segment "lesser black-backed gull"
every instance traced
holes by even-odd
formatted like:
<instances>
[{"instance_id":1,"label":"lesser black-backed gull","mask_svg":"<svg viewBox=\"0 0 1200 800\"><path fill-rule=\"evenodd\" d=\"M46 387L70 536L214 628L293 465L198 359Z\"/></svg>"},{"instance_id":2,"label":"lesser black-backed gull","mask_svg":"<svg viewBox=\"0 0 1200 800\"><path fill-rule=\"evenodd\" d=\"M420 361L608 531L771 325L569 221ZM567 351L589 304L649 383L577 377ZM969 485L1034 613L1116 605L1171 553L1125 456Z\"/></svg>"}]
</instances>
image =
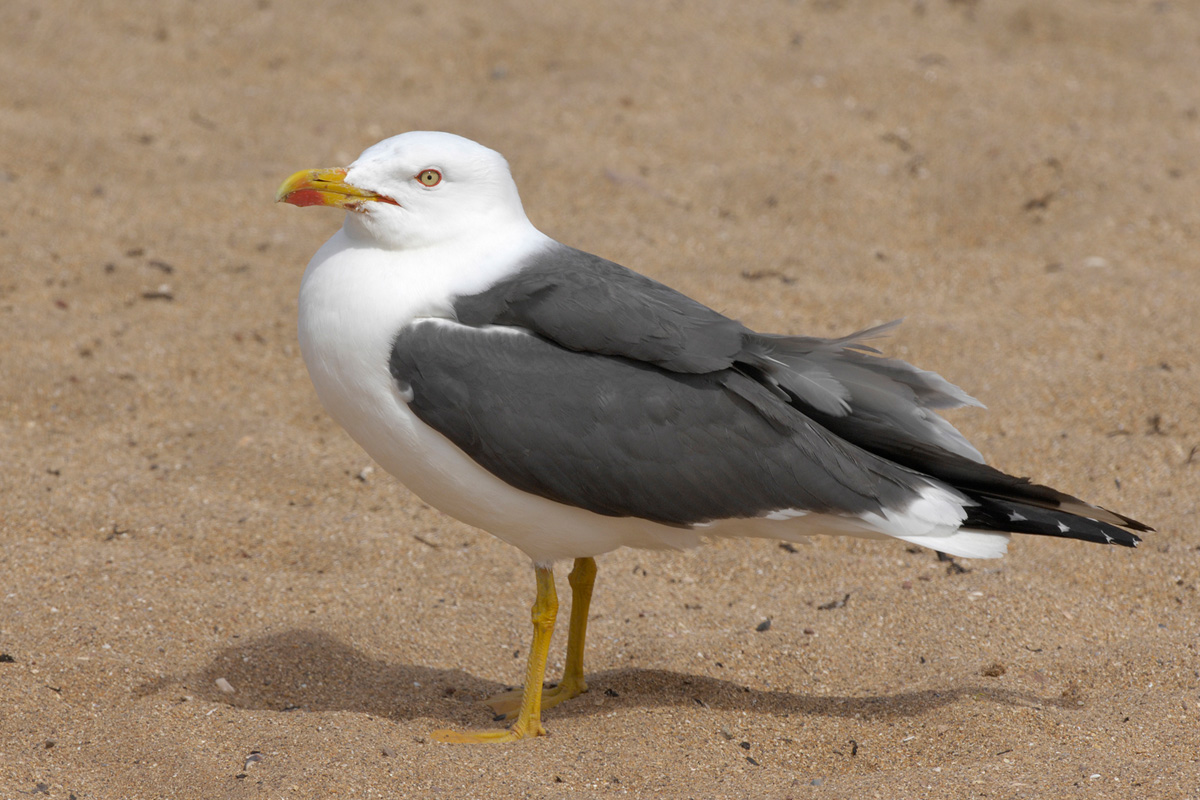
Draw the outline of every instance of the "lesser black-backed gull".
<instances>
[{"instance_id":1,"label":"lesser black-backed gull","mask_svg":"<svg viewBox=\"0 0 1200 800\"><path fill-rule=\"evenodd\" d=\"M347 168L297 172L282 185L276 199L299 206L322 205L348 210L342 228L314 255L303 277L299 302L299 342L316 391L331 415L378 462L424 501L521 549L533 560L537 587L533 639L523 691L493 697L489 704L515 721L505 730L436 733L442 741L503 741L543 734L539 711L584 692L583 651L596 556L620 547L682 548L712 536L769 537L792 541L823 533L899 539L961 557L998 558L1014 531L1133 546L1145 524L994 469L936 410L978 403L937 375L879 354L863 342L883 327L833 339L759 333L655 281L605 259L568 247L539 232L528 220L503 156L451 133L412 132L373 145ZM557 611L552 565L571 558L572 613L563 679L543 692L547 651Z\"/></svg>"}]
</instances>

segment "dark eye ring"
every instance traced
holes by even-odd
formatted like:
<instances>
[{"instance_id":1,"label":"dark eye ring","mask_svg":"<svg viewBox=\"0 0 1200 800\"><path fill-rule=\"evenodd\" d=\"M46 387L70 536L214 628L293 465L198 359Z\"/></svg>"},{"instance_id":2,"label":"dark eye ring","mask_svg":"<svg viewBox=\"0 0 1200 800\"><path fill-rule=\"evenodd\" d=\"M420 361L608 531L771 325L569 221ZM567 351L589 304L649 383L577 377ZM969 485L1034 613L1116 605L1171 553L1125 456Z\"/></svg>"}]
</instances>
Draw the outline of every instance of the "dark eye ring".
<instances>
[{"instance_id":1,"label":"dark eye ring","mask_svg":"<svg viewBox=\"0 0 1200 800\"><path fill-rule=\"evenodd\" d=\"M417 174L416 178L424 187L433 187L439 184L442 180L442 175L440 171L431 168L423 170Z\"/></svg>"}]
</instances>

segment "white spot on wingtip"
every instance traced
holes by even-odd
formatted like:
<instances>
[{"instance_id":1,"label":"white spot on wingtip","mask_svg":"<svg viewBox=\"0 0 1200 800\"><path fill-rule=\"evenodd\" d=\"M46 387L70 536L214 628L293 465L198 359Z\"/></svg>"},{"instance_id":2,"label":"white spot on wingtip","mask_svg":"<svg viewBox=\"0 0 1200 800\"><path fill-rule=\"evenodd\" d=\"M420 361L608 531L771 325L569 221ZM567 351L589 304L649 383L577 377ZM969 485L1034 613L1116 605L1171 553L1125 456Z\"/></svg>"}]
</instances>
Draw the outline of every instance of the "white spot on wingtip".
<instances>
[{"instance_id":1,"label":"white spot on wingtip","mask_svg":"<svg viewBox=\"0 0 1200 800\"><path fill-rule=\"evenodd\" d=\"M789 508L787 509L781 509L764 514L762 518L774 521L783 521L804 516L810 512L802 509Z\"/></svg>"},{"instance_id":2,"label":"white spot on wingtip","mask_svg":"<svg viewBox=\"0 0 1200 800\"><path fill-rule=\"evenodd\" d=\"M1028 518L1021 514L1014 511L1009 513L1009 522L1016 522L1027 521Z\"/></svg>"},{"instance_id":3,"label":"white spot on wingtip","mask_svg":"<svg viewBox=\"0 0 1200 800\"><path fill-rule=\"evenodd\" d=\"M1070 531L1070 528L1064 522L1059 521L1057 524L1060 531L1061 532L1065 533Z\"/></svg>"}]
</instances>

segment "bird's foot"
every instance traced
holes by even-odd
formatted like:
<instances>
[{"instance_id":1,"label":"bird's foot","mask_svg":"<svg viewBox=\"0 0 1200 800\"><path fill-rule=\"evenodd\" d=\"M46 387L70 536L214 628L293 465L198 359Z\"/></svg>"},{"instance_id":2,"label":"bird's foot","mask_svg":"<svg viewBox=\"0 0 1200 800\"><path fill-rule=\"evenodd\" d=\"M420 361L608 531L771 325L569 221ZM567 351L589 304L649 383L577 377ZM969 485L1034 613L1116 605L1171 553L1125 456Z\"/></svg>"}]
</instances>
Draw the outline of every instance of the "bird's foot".
<instances>
[{"instance_id":1,"label":"bird's foot","mask_svg":"<svg viewBox=\"0 0 1200 800\"><path fill-rule=\"evenodd\" d=\"M546 731L539 721L533 719L526 725L519 720L507 729L471 731L438 730L431 733L431 738L435 741L446 743L476 744L481 743L502 743L516 741L522 739L546 735Z\"/></svg>"},{"instance_id":2,"label":"bird's foot","mask_svg":"<svg viewBox=\"0 0 1200 800\"><path fill-rule=\"evenodd\" d=\"M563 680L553 687L543 690L541 705L542 710L547 709L580 695L588 690L586 682L583 678L572 678L564 676ZM512 719L516 717L520 709L523 695L523 691L519 689L500 693L489 698L484 701L497 715L502 715L504 719Z\"/></svg>"}]
</instances>

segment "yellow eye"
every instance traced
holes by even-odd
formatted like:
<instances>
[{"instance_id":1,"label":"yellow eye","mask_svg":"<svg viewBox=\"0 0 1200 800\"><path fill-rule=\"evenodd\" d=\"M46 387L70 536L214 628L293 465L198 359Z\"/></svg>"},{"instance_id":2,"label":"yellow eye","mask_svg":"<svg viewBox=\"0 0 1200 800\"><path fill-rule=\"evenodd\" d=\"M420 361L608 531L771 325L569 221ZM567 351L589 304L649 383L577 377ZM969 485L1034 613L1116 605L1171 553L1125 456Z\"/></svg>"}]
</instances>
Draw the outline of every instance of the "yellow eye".
<instances>
[{"instance_id":1,"label":"yellow eye","mask_svg":"<svg viewBox=\"0 0 1200 800\"><path fill-rule=\"evenodd\" d=\"M416 177L418 181L427 187L432 187L438 185L442 180L442 175L437 169L425 169L419 173Z\"/></svg>"}]
</instances>

